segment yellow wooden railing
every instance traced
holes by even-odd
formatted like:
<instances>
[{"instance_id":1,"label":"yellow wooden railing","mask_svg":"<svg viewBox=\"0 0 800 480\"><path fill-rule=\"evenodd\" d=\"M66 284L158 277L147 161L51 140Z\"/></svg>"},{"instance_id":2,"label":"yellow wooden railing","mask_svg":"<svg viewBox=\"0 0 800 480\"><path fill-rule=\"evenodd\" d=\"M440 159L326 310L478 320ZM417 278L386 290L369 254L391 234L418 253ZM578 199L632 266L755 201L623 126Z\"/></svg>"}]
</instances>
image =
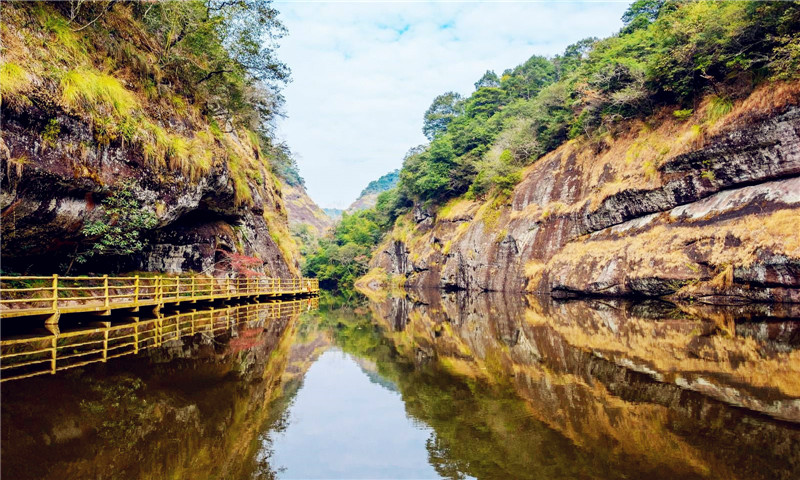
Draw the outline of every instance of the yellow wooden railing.
<instances>
[{"instance_id":1,"label":"yellow wooden railing","mask_svg":"<svg viewBox=\"0 0 800 480\"><path fill-rule=\"evenodd\" d=\"M220 278L201 276L130 276L74 277L53 275L49 276L0 276L0 318L30 315L98 311L106 311L118 308L132 308L152 306L162 306L168 303L190 302L260 296L274 297L319 292L318 280L311 278L291 278L287 279L262 277Z\"/></svg>"},{"instance_id":2,"label":"yellow wooden railing","mask_svg":"<svg viewBox=\"0 0 800 480\"><path fill-rule=\"evenodd\" d=\"M216 336L235 327L253 327L262 326L265 320L291 316L319 307L317 296L298 300L259 303L167 315L159 314L156 318L125 322L113 325L109 322L103 326L58 333L0 340L0 381L7 381L45 374L53 374L60 371L99 362L126 355L135 354L146 348L156 347L196 334Z\"/></svg>"}]
</instances>

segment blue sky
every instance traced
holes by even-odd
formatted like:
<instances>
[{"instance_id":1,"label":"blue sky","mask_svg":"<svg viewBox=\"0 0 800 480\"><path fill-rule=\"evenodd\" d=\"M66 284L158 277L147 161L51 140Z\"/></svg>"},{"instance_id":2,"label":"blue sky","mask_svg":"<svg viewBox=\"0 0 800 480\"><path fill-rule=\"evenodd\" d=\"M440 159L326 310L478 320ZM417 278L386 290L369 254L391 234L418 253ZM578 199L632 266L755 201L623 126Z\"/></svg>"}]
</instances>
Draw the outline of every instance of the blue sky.
<instances>
[{"instance_id":1,"label":"blue sky","mask_svg":"<svg viewBox=\"0 0 800 480\"><path fill-rule=\"evenodd\" d=\"M500 73L525 61L533 54L551 56L561 52L568 45L588 36L605 37L621 28L620 18L630 2L435 2L405 1L383 2L275 1L290 35L280 41L279 57L293 69L293 80L285 90L287 118L279 122L279 133L295 152L310 195L320 206L346 208L369 182L400 166L405 151L426 141L421 132L423 114L435 96L451 90L467 95L474 90L473 84L488 68Z\"/></svg>"}]
</instances>

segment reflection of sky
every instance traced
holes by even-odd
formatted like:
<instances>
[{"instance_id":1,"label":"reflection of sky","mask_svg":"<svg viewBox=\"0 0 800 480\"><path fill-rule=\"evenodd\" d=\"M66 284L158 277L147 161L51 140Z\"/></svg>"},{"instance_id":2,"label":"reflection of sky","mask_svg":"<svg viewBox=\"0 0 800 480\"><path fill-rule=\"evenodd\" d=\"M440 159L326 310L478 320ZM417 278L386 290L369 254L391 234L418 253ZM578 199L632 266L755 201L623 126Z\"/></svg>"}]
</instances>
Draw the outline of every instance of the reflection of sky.
<instances>
[{"instance_id":1,"label":"reflection of sky","mask_svg":"<svg viewBox=\"0 0 800 480\"><path fill-rule=\"evenodd\" d=\"M431 428L407 418L401 396L372 381L354 360L340 351L330 350L321 355L307 372L303 384L289 410L288 424L284 432L272 435L274 453L269 461L282 478L439 478L434 469L429 464L425 442L433 433Z\"/></svg>"}]
</instances>

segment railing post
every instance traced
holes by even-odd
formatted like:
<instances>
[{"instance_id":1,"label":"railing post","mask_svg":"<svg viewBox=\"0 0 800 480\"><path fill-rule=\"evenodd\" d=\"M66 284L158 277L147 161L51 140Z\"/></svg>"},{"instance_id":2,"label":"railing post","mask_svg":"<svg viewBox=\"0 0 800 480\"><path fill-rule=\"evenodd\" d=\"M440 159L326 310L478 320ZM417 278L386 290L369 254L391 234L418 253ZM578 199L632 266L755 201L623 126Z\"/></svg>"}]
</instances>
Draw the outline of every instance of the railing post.
<instances>
[{"instance_id":1,"label":"railing post","mask_svg":"<svg viewBox=\"0 0 800 480\"><path fill-rule=\"evenodd\" d=\"M51 339L51 347L52 351L51 356L51 374L55 374L57 370L57 335L53 335Z\"/></svg>"},{"instance_id":2,"label":"railing post","mask_svg":"<svg viewBox=\"0 0 800 480\"><path fill-rule=\"evenodd\" d=\"M156 301L157 305L160 305L163 301L163 292L162 279L159 275L159 277L156 277L156 284L155 293Z\"/></svg>"},{"instance_id":3,"label":"railing post","mask_svg":"<svg viewBox=\"0 0 800 480\"><path fill-rule=\"evenodd\" d=\"M195 276L192 276L191 279L191 297L193 301L195 297L195 288L196 284L195 280Z\"/></svg>"},{"instance_id":4,"label":"railing post","mask_svg":"<svg viewBox=\"0 0 800 480\"><path fill-rule=\"evenodd\" d=\"M231 279L230 277L226 277L226 296L230 296L231 294Z\"/></svg>"},{"instance_id":5,"label":"railing post","mask_svg":"<svg viewBox=\"0 0 800 480\"><path fill-rule=\"evenodd\" d=\"M58 275L54 273L53 277L52 282L53 297L52 295L52 308L55 313L58 309Z\"/></svg>"},{"instance_id":6,"label":"railing post","mask_svg":"<svg viewBox=\"0 0 800 480\"><path fill-rule=\"evenodd\" d=\"M179 274L176 278L176 291L175 295L178 300L180 297L180 276Z\"/></svg>"},{"instance_id":7,"label":"railing post","mask_svg":"<svg viewBox=\"0 0 800 480\"><path fill-rule=\"evenodd\" d=\"M103 351L102 362L106 362L108 357L108 329L106 328L105 327L104 332Z\"/></svg>"},{"instance_id":8,"label":"railing post","mask_svg":"<svg viewBox=\"0 0 800 480\"><path fill-rule=\"evenodd\" d=\"M109 284L108 275L106 274L107 275L103 275L104 285L104 306L109 308L110 304L109 291Z\"/></svg>"},{"instance_id":9,"label":"railing post","mask_svg":"<svg viewBox=\"0 0 800 480\"><path fill-rule=\"evenodd\" d=\"M139 306L140 279L139 275L135 275L134 282L134 302L135 306Z\"/></svg>"}]
</instances>

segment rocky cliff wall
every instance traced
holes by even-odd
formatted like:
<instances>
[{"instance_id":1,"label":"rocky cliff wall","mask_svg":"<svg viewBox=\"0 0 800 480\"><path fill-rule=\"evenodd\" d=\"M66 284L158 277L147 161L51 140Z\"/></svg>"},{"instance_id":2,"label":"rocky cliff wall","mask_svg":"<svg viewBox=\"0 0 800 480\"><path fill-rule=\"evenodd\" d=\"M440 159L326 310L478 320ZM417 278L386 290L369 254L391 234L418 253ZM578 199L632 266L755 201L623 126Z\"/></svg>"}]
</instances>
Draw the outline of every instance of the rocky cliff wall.
<instances>
[{"instance_id":1,"label":"rocky cliff wall","mask_svg":"<svg viewBox=\"0 0 800 480\"><path fill-rule=\"evenodd\" d=\"M110 4L97 21L77 31L62 14L59 4L20 4L3 6L2 129L0 140L0 207L2 211L2 267L4 272L43 273L90 271L108 273L133 270L218 273L232 269L246 257L247 268L276 276L299 275L294 244L290 237L280 188L255 133L243 120L209 115L201 102L159 69L158 45L126 5ZM155 216L155 226L137 232L145 246L132 255L94 255L86 265L73 260L99 240L83 230L89 222L104 222L117 228L122 223L116 215L109 215L102 201L122 190L129 191L137 207Z\"/></svg>"},{"instance_id":2,"label":"rocky cliff wall","mask_svg":"<svg viewBox=\"0 0 800 480\"><path fill-rule=\"evenodd\" d=\"M755 301L800 301L800 127L800 86L770 83L734 104L728 114L714 119L704 103L689 120L679 121L666 111L644 122L634 122L601 139L571 141L529 167L510 197L495 197L482 203L459 199L437 209L419 206L399 222L373 257L371 267L405 277L406 287L448 289L546 292L561 297L587 294L602 296L679 296L711 303L733 303Z\"/></svg>"},{"instance_id":3,"label":"rocky cliff wall","mask_svg":"<svg viewBox=\"0 0 800 480\"><path fill-rule=\"evenodd\" d=\"M330 217L311 199L303 186L297 186L284 184L282 188L282 192L288 216L289 225L293 228L298 228L303 225L307 225L312 235L318 237L322 236L334 225L334 220Z\"/></svg>"},{"instance_id":4,"label":"rocky cliff wall","mask_svg":"<svg viewBox=\"0 0 800 480\"><path fill-rule=\"evenodd\" d=\"M125 183L132 185L132 192L142 205L157 216L157 226L145 233L146 245L144 251L127 258L99 259L110 269L122 270L131 269L168 272L200 271L210 273L223 264L228 254L235 253L260 258L262 271L272 275L285 276L297 272L297 259L279 244L281 238L272 234L288 229L280 191L272 188L253 188L253 201L249 204L238 204L230 166L220 161L204 176L194 179L180 172L154 168L145 161L141 152L120 143L91 147L79 153L74 146L93 143L92 128L89 123L63 113L32 106L13 108L4 104L0 166L3 250L3 270L45 273L62 270L59 265L69 263L77 251L86 247L88 241L81 231L88 221L104 219L101 201L112 191ZM52 118L56 118L61 127L58 139L53 145L45 145L39 133ZM101 268L97 263L87 268Z\"/></svg>"}]
</instances>

